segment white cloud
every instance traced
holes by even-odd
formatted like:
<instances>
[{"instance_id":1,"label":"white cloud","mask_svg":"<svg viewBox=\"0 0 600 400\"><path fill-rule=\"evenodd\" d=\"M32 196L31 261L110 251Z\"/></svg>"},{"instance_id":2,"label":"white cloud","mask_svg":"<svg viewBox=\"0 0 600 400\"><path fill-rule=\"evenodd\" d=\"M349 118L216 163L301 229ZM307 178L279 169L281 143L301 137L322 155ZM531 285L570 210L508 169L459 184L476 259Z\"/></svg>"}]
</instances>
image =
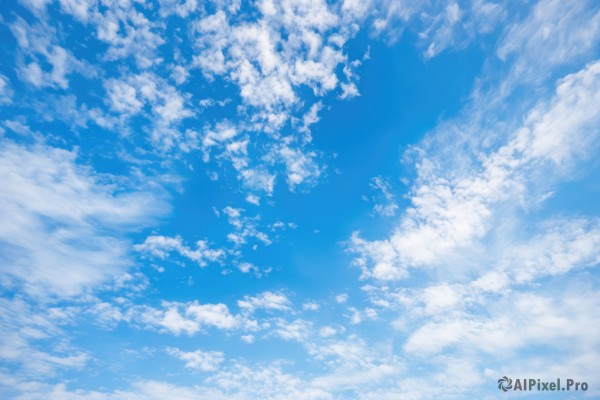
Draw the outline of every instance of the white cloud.
<instances>
[{"instance_id":1,"label":"white cloud","mask_svg":"<svg viewBox=\"0 0 600 400\"><path fill-rule=\"evenodd\" d=\"M254 169L250 168L241 170L238 176L242 183L247 189L265 192L268 196L272 195L274 189L275 181L276 176L270 173L266 168L259 167Z\"/></svg>"},{"instance_id":2,"label":"white cloud","mask_svg":"<svg viewBox=\"0 0 600 400\"><path fill-rule=\"evenodd\" d=\"M319 330L319 334L320 336L325 338L333 336L334 336L339 332L333 327L329 326L325 326Z\"/></svg>"},{"instance_id":3,"label":"white cloud","mask_svg":"<svg viewBox=\"0 0 600 400\"><path fill-rule=\"evenodd\" d=\"M39 15L45 12L47 4L51 2L51 0L24 0L20 2L24 7L28 8L34 15Z\"/></svg>"},{"instance_id":4,"label":"white cloud","mask_svg":"<svg viewBox=\"0 0 600 400\"><path fill-rule=\"evenodd\" d=\"M597 339L593 334L593 328L599 321L597 299L592 296L572 293L562 293L560 300L544 295L525 293L515 293L495 301L488 301L486 306L492 312L491 316L468 315L463 317L450 316L426 323L412 334L405 344L406 351L424 354L437 353L448 347L465 346L489 354L505 354L516 351L531 344L566 350L575 343L577 348L597 345ZM574 347L570 351L577 351Z\"/></svg>"},{"instance_id":5,"label":"white cloud","mask_svg":"<svg viewBox=\"0 0 600 400\"><path fill-rule=\"evenodd\" d=\"M419 157L418 180L409 195L412 203L389 238L372 242L353 234L350 245L366 278L375 278L380 285L406 276L409 267L441 265L439 273L463 283L435 282L421 289L391 290L372 307L348 307L350 323L384 319L385 313L406 307L396 326L405 334L404 351L428 379L401 376L406 370L396 355L401 334L383 343L372 343L355 336L343 338L345 327L332 324L321 328L300 318L286 295L270 291L238 300L239 314L233 314L227 305L165 302L160 307L100 302L90 311L100 326L111 329L118 322L174 335L194 335L214 328L252 344L258 331L267 331L262 337L298 341L314 357L315 374L285 373L286 359L270 365L225 361L223 352L167 349L190 369L215 373L187 388L157 381L138 381L116 391L91 392L66 388L76 383L46 384L0 373L0 385L17 383L20 398L125 400L144 399L327 399L348 398L375 399L465 397L464 387L482 383L483 366L474 360L481 353L502 361L514 351L539 344L568 351L568 341L593 354L578 364L597 370L595 327L598 323L595 289L554 297L555 293L512 294L540 278L576 273L598 264L600 237L596 218L555 218L508 239L495 240L510 229L498 222L512 216L511 202L526 212L553 183L570 178L572 164L597 150L599 69L596 62L559 82L554 98L523 100L535 104L519 129L505 128L513 133L502 146L474 146L476 157L458 168L447 170L439 155ZM160 150L203 151L206 160L230 161L246 191L271 196L281 168L291 190L313 184L325 171L309 147L311 125L317 122L327 94L339 93L343 99L359 94L357 79L342 47L365 19L372 17L377 28L392 36L406 27L419 32L426 57L433 57L448 48L466 46L476 34L489 32L505 12L500 5L474 0L416 4L393 1L266 0L255 2L257 22L236 14L241 2L162 1L159 7L138 2L59 1L62 10L93 29L109 45L103 61L133 57L142 71L131 75L125 62L114 65L123 77L106 81L106 104L112 108L111 115L90 111L90 118L103 127L119 128L146 117L143 130ZM128 194L116 181L76 165L74 153L43 146L20 147L10 143L0 151L1 181L9 184L0 195L1 217L0 242L3 284L30 286L27 293L78 294L116 277L115 287L132 287L134 275L127 273L129 245L120 232L143 226L166 208L152 192ZM576 65L597 41L597 11L585 19L584 6L547 1L535 8L536 17L526 17L521 27L506 30L498 54L513 73L522 67L522 80L532 79L530 72L559 65ZM240 101L216 113L235 111L243 123L210 121L194 130L181 128L183 120L194 116L190 97L181 91L197 82L180 52L161 70L169 72L177 89L147 69L164 63L158 51L170 21L150 21L150 17L175 15L197 21L198 45L195 66L209 79L216 78L239 91ZM77 350L41 352L33 345L60 330L26 307L4 302L0 312L16 310L21 316L6 315L6 346L0 346L0 355L9 360L23 359L28 368L44 374L60 368L81 368L91 356ZM28 53L18 71L20 77L38 87L66 88L77 63L69 52L49 38L43 51L28 43L20 47ZM244 272L257 272L258 266L241 260L239 247L253 240L269 245L284 223L261 224L260 217L247 217L244 210L227 206L223 211L231 225L232 265ZM203 265L225 259L225 251L211 249L205 241L188 244L181 238L153 235L135 248L161 260L175 253ZM374 207L379 214L393 216L399 211L388 183L376 177L371 186L382 193ZM40 17L47 2L24 0ZM15 119L4 124L25 132L26 123ZM281 133L287 121L301 135ZM34 317L30 323L9 324L12 318ZM199 103L202 109L220 103L207 98ZM569 366L577 365L577 358L556 358ZM317 303L304 303L304 311L318 310ZM477 128L475 137L487 137L490 131ZM258 195L248 194L247 201L258 206ZM531 321L510 319L515 315L531 315ZM348 303L348 294L336 296L337 303ZM313 91L314 99L301 96L306 89ZM47 40L28 33L25 40ZM445 268L464 255L456 268ZM292 319L272 317L280 311ZM536 361L528 359L524 365L532 369ZM467 357L449 357L456 350ZM13 255L25 254L27 258L13 260ZM4 92L0 75L0 104ZM522 53L532 54L529 65ZM473 268L463 276L459 268ZM447 155L458 148L448 145ZM254 321L254 314L268 316Z\"/></svg>"},{"instance_id":6,"label":"white cloud","mask_svg":"<svg viewBox=\"0 0 600 400\"><path fill-rule=\"evenodd\" d=\"M245 343L250 344L254 343L255 339L256 338L252 335L243 335L240 337Z\"/></svg>"},{"instance_id":7,"label":"white cloud","mask_svg":"<svg viewBox=\"0 0 600 400\"><path fill-rule=\"evenodd\" d=\"M255 276L259 278L266 276L273 270L270 267L266 268L261 268L253 263L247 262L236 262L235 265L237 269L244 273L251 273Z\"/></svg>"},{"instance_id":8,"label":"white cloud","mask_svg":"<svg viewBox=\"0 0 600 400\"><path fill-rule=\"evenodd\" d=\"M167 348L167 352L171 355L176 357L185 362L185 367L195 370L207 372L217 371L220 365L224 360L224 353L217 351L207 351L198 350L191 352L185 352L176 348Z\"/></svg>"},{"instance_id":9,"label":"white cloud","mask_svg":"<svg viewBox=\"0 0 600 400\"><path fill-rule=\"evenodd\" d=\"M117 313L113 312L111 314L117 317L119 321L124 321L134 325L141 325L149 329L155 329L159 331L173 334L177 336L183 334L190 336L206 331L209 327L225 331L235 329L241 326L242 320L238 317L232 314L227 306L221 303L215 304L201 304L195 301L186 303L172 302L163 302L160 308L145 306L130 306Z\"/></svg>"},{"instance_id":10,"label":"white cloud","mask_svg":"<svg viewBox=\"0 0 600 400\"><path fill-rule=\"evenodd\" d=\"M36 113L47 122L52 121L61 121L69 125L73 133L83 128L88 128L88 123L91 119L99 125L103 125L108 126L115 123L103 115L104 119L99 116L98 109L89 109L87 105L81 101L73 94L66 94L46 97L45 96L43 101L38 100L34 100L32 106L36 109ZM44 135L39 134L40 140Z\"/></svg>"},{"instance_id":11,"label":"white cloud","mask_svg":"<svg viewBox=\"0 0 600 400\"><path fill-rule=\"evenodd\" d=\"M460 1L451 0L432 3L423 2L417 3L401 3L390 0L374 0L371 7L373 19L373 28L376 34L384 36L393 43L401 37L405 30L413 31L418 34L420 45L425 48L423 55L427 58L432 58L449 48L464 48L478 36L490 33L505 17L507 13L501 2L473 1ZM350 12L358 7L349 7ZM364 11L359 14L364 18ZM348 1L344 3L352 3Z\"/></svg>"},{"instance_id":12,"label":"white cloud","mask_svg":"<svg viewBox=\"0 0 600 400\"><path fill-rule=\"evenodd\" d=\"M258 309L272 310L285 311L289 311L291 304L289 299L284 294L267 291L253 297L251 296L245 296L242 300L238 300L237 304L242 309L252 312Z\"/></svg>"},{"instance_id":13,"label":"white cloud","mask_svg":"<svg viewBox=\"0 0 600 400\"><path fill-rule=\"evenodd\" d=\"M200 323L192 319L189 319L182 315L176 307L171 307L162 314L159 321L156 321L161 328L176 335L180 335L182 333L189 335L193 335L201 330Z\"/></svg>"},{"instance_id":14,"label":"white cloud","mask_svg":"<svg viewBox=\"0 0 600 400\"><path fill-rule=\"evenodd\" d=\"M340 96L341 99L347 99L355 97L360 96L360 93L356 85L357 84L350 82L352 83L341 83L342 92Z\"/></svg>"},{"instance_id":15,"label":"white cloud","mask_svg":"<svg viewBox=\"0 0 600 400\"><path fill-rule=\"evenodd\" d=\"M0 198L0 216L4 222L0 228L0 242L2 265L0 272L8 284L21 288L25 293L38 296L72 296L93 288L126 270L131 264L127 243L116 230L124 231L142 228L168 209L158 196L150 192L136 191L115 192L114 186L102 183L100 178L92 169L76 164L76 153L42 145L24 147L5 140L0 145L0 171L3 188Z\"/></svg>"},{"instance_id":16,"label":"white cloud","mask_svg":"<svg viewBox=\"0 0 600 400\"><path fill-rule=\"evenodd\" d=\"M320 309L320 305L318 303L314 302L307 302L302 305L303 310L308 311L316 311Z\"/></svg>"},{"instance_id":17,"label":"white cloud","mask_svg":"<svg viewBox=\"0 0 600 400\"><path fill-rule=\"evenodd\" d=\"M338 66L345 63L347 58L343 51L344 43L354 35L354 29L347 26L335 12L337 7L322 0L287 0L274 2L268 1L257 3L257 19L253 21L240 21L234 13L218 8L216 12L203 16L194 26L197 53L193 62L209 80L219 76L239 87L241 106L237 109L251 122L240 124L239 130L251 133L265 132L270 135L268 142L248 150L249 157L243 157L244 163L240 165L240 158L221 149L222 157L232 161L240 179L247 189L272 194L276 173L269 172L271 168L260 161L266 155L271 164L283 165L286 171L288 187L292 190L301 184L311 185L321 176L321 168L314 162L315 154L304 148L310 140L309 126L319 120L318 113L323 106L319 99L339 87ZM284 125L290 121L293 125L302 120L298 135L282 140L279 136ZM304 106L300 94L304 87L309 87L317 98ZM345 83L347 94L357 90L353 83ZM298 141L297 145L291 146L292 141Z\"/></svg>"},{"instance_id":18,"label":"white cloud","mask_svg":"<svg viewBox=\"0 0 600 400\"><path fill-rule=\"evenodd\" d=\"M457 289L448 284L443 283L438 285L428 287L423 290L422 299L425 305L425 313L430 315L439 313L455 307L461 302L461 293L457 292Z\"/></svg>"},{"instance_id":19,"label":"white cloud","mask_svg":"<svg viewBox=\"0 0 600 400\"><path fill-rule=\"evenodd\" d=\"M197 321L202 324L212 326L221 329L233 329L238 325L238 321L229 311L228 307L223 304L206 304L202 305L198 304L192 304L187 307L186 311L186 315L192 316Z\"/></svg>"},{"instance_id":20,"label":"white cloud","mask_svg":"<svg viewBox=\"0 0 600 400\"><path fill-rule=\"evenodd\" d=\"M38 136L39 137L37 133L31 130L31 128L26 124L24 119L16 120L18 119L12 120L7 120L9 119L3 121L3 125L10 130L15 133L22 136L27 137L27 136L34 137Z\"/></svg>"},{"instance_id":21,"label":"white cloud","mask_svg":"<svg viewBox=\"0 0 600 400\"><path fill-rule=\"evenodd\" d=\"M20 77L27 82L39 87L49 86L67 89L69 85L67 76L75 71L86 74L93 73L93 68L84 65L79 61L67 50L58 44L57 33L55 29L44 22L30 25L22 17L18 17L10 26L11 30L16 39L19 46L19 50L33 60L26 65L22 65L19 70ZM41 68L40 62L51 65L51 69L47 71Z\"/></svg>"},{"instance_id":22,"label":"white cloud","mask_svg":"<svg viewBox=\"0 0 600 400\"><path fill-rule=\"evenodd\" d=\"M20 74L23 80L37 87L41 87L44 83L44 79L42 70L37 62L31 62L20 70Z\"/></svg>"},{"instance_id":23,"label":"white cloud","mask_svg":"<svg viewBox=\"0 0 600 400\"><path fill-rule=\"evenodd\" d=\"M501 60L512 61L510 75L503 84L502 91L508 94L516 85L532 81L540 81L548 77L557 66L573 64L577 65L581 58L593 54L596 44L600 38L600 12L589 1L569 2L554 0L544 0L536 3L528 16L522 21L509 26L505 31L496 53Z\"/></svg>"},{"instance_id":24,"label":"white cloud","mask_svg":"<svg viewBox=\"0 0 600 400\"><path fill-rule=\"evenodd\" d=\"M263 232L259 229L260 215L253 217L247 217L243 215L244 209L228 206L223 209L223 213L228 217L228 223L234 227L234 231L228 235L228 239L237 246L240 246L246 244L249 238L253 238L266 245L270 245L272 243L267 234Z\"/></svg>"},{"instance_id":25,"label":"white cloud","mask_svg":"<svg viewBox=\"0 0 600 400\"><path fill-rule=\"evenodd\" d=\"M478 240L483 238L490 228L490 222L497 212L496 207L506 201L516 199L527 202L527 195L534 195L534 185L553 184L555 180L565 177L574 161L587 158L589 150L598 144L600 113L595 105L600 102L600 62L594 62L578 72L567 76L558 82L555 95L547 102L542 102L530 111L523 126L516 131L508 143L482 159L480 168L458 175L440 171L434 161L424 158L418 166L419 177L411 195L412 206L406 211L394 233L387 240L367 242L354 233L350 242L350 249L359 255L355 263L363 269L363 277L373 277L380 280L393 280L405 276L407 267L429 265L446 260L458 249L473 245ZM550 179L549 170L555 177Z\"/></svg>"},{"instance_id":26,"label":"white cloud","mask_svg":"<svg viewBox=\"0 0 600 400\"><path fill-rule=\"evenodd\" d=\"M276 322L276 328L271 332L276 336L281 338L285 340L293 340L297 341L301 343L307 339L311 332L312 324L307 321L298 319L291 322L286 321L282 319L278 319Z\"/></svg>"},{"instance_id":27,"label":"white cloud","mask_svg":"<svg viewBox=\"0 0 600 400\"><path fill-rule=\"evenodd\" d=\"M392 192L392 188L389 182L382 177L378 176L371 180L370 186L372 189L380 192L381 193L371 198L374 203L373 210L382 216L394 216L398 207L394 200L394 196Z\"/></svg>"},{"instance_id":28,"label":"white cloud","mask_svg":"<svg viewBox=\"0 0 600 400\"><path fill-rule=\"evenodd\" d=\"M239 270L245 273L248 273L253 271L257 271L258 269L256 266L250 263L246 262L242 263L237 266Z\"/></svg>"},{"instance_id":29,"label":"white cloud","mask_svg":"<svg viewBox=\"0 0 600 400\"><path fill-rule=\"evenodd\" d=\"M311 400L330 400L334 397L326 390L317 387L310 381L294 375L286 373L277 365L268 365L257 368L237 363L232 368L223 371L215 376L210 381L215 383L222 392L226 394L225 398L242 399L261 398L288 399Z\"/></svg>"},{"instance_id":30,"label":"white cloud","mask_svg":"<svg viewBox=\"0 0 600 400\"><path fill-rule=\"evenodd\" d=\"M246 197L246 201L257 206L261 205L260 204L260 197L256 195L250 194L249 193Z\"/></svg>"},{"instance_id":31,"label":"white cloud","mask_svg":"<svg viewBox=\"0 0 600 400\"><path fill-rule=\"evenodd\" d=\"M383 281L396 280L406 276L406 271L402 265L400 256L389 240L367 241L359 237L358 233L354 232L348 244L349 251L356 255L353 261L354 265L360 267L363 272L361 278L373 277L378 280Z\"/></svg>"},{"instance_id":32,"label":"white cloud","mask_svg":"<svg viewBox=\"0 0 600 400\"><path fill-rule=\"evenodd\" d=\"M177 129L180 122L185 119L193 116L193 112L186 106L187 99L174 87L161 78L152 73L146 72L138 75L129 75L122 79L108 79L104 83L108 98L106 102L114 112L120 116L123 122L132 117L140 114L145 115L147 109L152 125L150 139L159 150L169 150L177 146L180 151L187 152L198 147L198 137L189 130L184 134Z\"/></svg>"},{"instance_id":33,"label":"white cloud","mask_svg":"<svg viewBox=\"0 0 600 400\"><path fill-rule=\"evenodd\" d=\"M158 236L154 235L146 238L143 243L133 246L136 250L164 260L168 257L170 253L175 252L184 257L196 262L199 266L204 267L209 263L220 262L225 258L225 252L221 249L212 249L208 246L208 242L204 240L200 240L195 243L195 248L191 248L183 244L182 238L178 236L173 237Z\"/></svg>"},{"instance_id":34,"label":"white cloud","mask_svg":"<svg viewBox=\"0 0 600 400\"><path fill-rule=\"evenodd\" d=\"M454 2L449 2L446 7L443 13L434 17L433 21L426 31L421 33L422 37L426 38L430 35L428 31L433 29L435 32L426 51L425 56L429 58L436 55L445 47L453 40L454 33L453 31L456 24L460 21L462 12L458 3Z\"/></svg>"},{"instance_id":35,"label":"white cloud","mask_svg":"<svg viewBox=\"0 0 600 400\"><path fill-rule=\"evenodd\" d=\"M83 22L87 22L89 20L91 12L93 8L96 4L96 0L60 0L60 4L63 12L71 15L77 19Z\"/></svg>"},{"instance_id":36,"label":"white cloud","mask_svg":"<svg viewBox=\"0 0 600 400\"><path fill-rule=\"evenodd\" d=\"M174 66L171 74L171 78L179 85L181 85L186 82L189 77L189 73L184 66L179 65L175 65L177 66Z\"/></svg>"},{"instance_id":37,"label":"white cloud","mask_svg":"<svg viewBox=\"0 0 600 400\"><path fill-rule=\"evenodd\" d=\"M398 358L390 353L389 346L369 346L362 338L352 335L345 339L339 340L329 340L321 345L313 345L308 348L309 352L315 359L324 361L330 366L330 370L314 379L314 385L332 392L341 392L350 390L361 398L368 396L379 388L385 387L391 382L397 381L405 368Z\"/></svg>"},{"instance_id":38,"label":"white cloud","mask_svg":"<svg viewBox=\"0 0 600 400\"><path fill-rule=\"evenodd\" d=\"M160 10L161 16L165 17L176 13L179 17L184 18L188 17L190 14L194 13L199 9L199 5L197 0L186 0L182 1L176 0L160 0Z\"/></svg>"},{"instance_id":39,"label":"white cloud","mask_svg":"<svg viewBox=\"0 0 600 400\"><path fill-rule=\"evenodd\" d=\"M202 141L203 160L207 163L210 159L210 150L212 147L220 145L225 148L227 144L236 140L239 133L238 129L234 125L227 121L223 121L215 125L213 129L208 128L204 134Z\"/></svg>"},{"instance_id":40,"label":"white cloud","mask_svg":"<svg viewBox=\"0 0 600 400\"><path fill-rule=\"evenodd\" d=\"M138 113L143 108L143 102L138 98L138 94L136 88L128 83L116 80L107 81L107 90L110 101L110 107L116 112L134 115Z\"/></svg>"},{"instance_id":41,"label":"white cloud","mask_svg":"<svg viewBox=\"0 0 600 400\"><path fill-rule=\"evenodd\" d=\"M337 83L335 67L346 58L340 51L325 44L323 36L331 34L330 29L339 27L340 21L323 0L299 1L289 0L281 2L263 2L258 4L260 15L258 21L251 23L231 24L228 13L221 10L203 18L196 24L198 55L195 60L197 64L206 75L223 75L239 86L242 100L249 105L266 111L265 117L271 112L287 114L291 105L295 104L298 100L294 87L304 85L310 86L317 94L333 90Z\"/></svg>"},{"instance_id":42,"label":"white cloud","mask_svg":"<svg viewBox=\"0 0 600 400\"><path fill-rule=\"evenodd\" d=\"M356 325L361 323L363 319L363 315L362 314L359 310L354 307L349 307L348 310L350 313L349 317L350 321L351 324Z\"/></svg>"},{"instance_id":43,"label":"white cloud","mask_svg":"<svg viewBox=\"0 0 600 400\"><path fill-rule=\"evenodd\" d=\"M593 267L600 264L600 222L597 218L591 219L551 220L544 223L545 229L526 242L515 246L507 252L506 256L499 261L499 269L510 274L516 283L524 283L548 276L557 276L566 274L570 271L577 268Z\"/></svg>"},{"instance_id":44,"label":"white cloud","mask_svg":"<svg viewBox=\"0 0 600 400\"><path fill-rule=\"evenodd\" d=\"M135 2L111 2L109 7L101 8L95 5L90 19L96 29L96 38L108 44L108 48L104 56L107 61L113 61L129 57L133 57L138 67L142 69L146 69L163 61L157 56L156 49L166 42L160 35L160 23L150 21L143 12L137 11Z\"/></svg>"},{"instance_id":45,"label":"white cloud","mask_svg":"<svg viewBox=\"0 0 600 400\"><path fill-rule=\"evenodd\" d=\"M600 236L597 226L597 219L579 219L570 220L548 220L543 222L541 228L536 228L536 234L528 240L520 239L518 243L502 247L500 256L496 255L497 249L490 247L490 261L482 261L483 266L474 272L475 276L467 283L455 278L456 283L450 278L444 281L430 284L422 288L417 287L393 289L387 286L364 286L364 291L370 294L372 304L388 309L402 308L419 317L462 316L474 305L486 305L487 297L508 296L514 291L521 290L540 279L559 276L563 279L569 279L569 272L596 267L600 264L600 252L598 244ZM405 327L400 319L394 323L399 329Z\"/></svg>"},{"instance_id":46,"label":"white cloud","mask_svg":"<svg viewBox=\"0 0 600 400\"><path fill-rule=\"evenodd\" d=\"M373 305L373 319L392 312L398 316L392 325L404 339L404 352L414 365L421 365L428 370L424 381L437 381L447 397L464 397L464 392L453 391L451 382L459 376L475 389L509 366L522 373L570 373L568 368L552 368L559 365L575 366L579 361L592 369L600 365L596 350L598 343L591 333L598 317L594 283L590 269L599 265L597 218L581 216L575 209L561 209L554 203L549 211L543 208L549 198L562 189L560 183L581 177L598 148L600 128L599 94L600 84L600 62L590 60L598 30L587 25L596 20L597 7L584 2L570 8L559 2L541 1L531 9L532 13L505 31L498 53L503 61L489 60L467 106L455 121L443 122L418 145L408 151L407 161L416 161L417 177L408 197L412 204L402 213L393 231L381 240L367 241L355 233L347 246L357 254L355 263L362 268L362 277L377 281L364 287ZM378 388L364 398L376 399L444 397L439 393L419 391L421 380L413 377L399 380L396 389ZM410 288L397 286L394 281L406 277L410 268L428 268L410 281ZM368 313L352 306L348 315L352 322L360 322ZM457 28L470 19L460 1ZM448 41L440 36L432 42L460 46L460 38ZM517 85L525 85L518 94L508 99ZM434 29L426 41L444 32ZM434 56L441 48L430 47ZM556 32L544 28L544 21ZM555 80L559 72L564 78ZM503 64L499 77L498 65Z\"/></svg>"},{"instance_id":47,"label":"white cloud","mask_svg":"<svg viewBox=\"0 0 600 400\"><path fill-rule=\"evenodd\" d=\"M227 218L229 224L233 227L233 231L226 236L227 240L233 244L230 248L212 248L207 240L197 240L193 246L187 246L181 236L170 237L159 235L147 236L143 243L134 245L134 249L146 256L164 260L176 255L192 261L203 267L211 263L218 263L223 264L226 259L231 258L231 264L244 273L252 273L258 277L271 273L272 267L260 268L252 263L243 260L242 248L255 240L265 245L270 245L272 242L268 234L262 231L260 214L250 218L244 215L244 209L227 206L222 211ZM283 222L279 221L270 225L265 225L265 227L275 232L275 227L287 227ZM221 213L215 209L218 218ZM290 227L294 224L288 224ZM256 244L252 245L254 249Z\"/></svg>"},{"instance_id":48,"label":"white cloud","mask_svg":"<svg viewBox=\"0 0 600 400\"><path fill-rule=\"evenodd\" d=\"M10 84L10 80L5 76L1 74L0 75L0 105L4 105L12 103L12 100L14 92L13 91Z\"/></svg>"},{"instance_id":49,"label":"white cloud","mask_svg":"<svg viewBox=\"0 0 600 400\"><path fill-rule=\"evenodd\" d=\"M301 185L308 186L314 185L315 180L317 180L321 174L321 169L314 160L316 153L312 152L305 152L295 149L293 149L287 145L283 145L274 151L272 157L276 159L281 159L285 165L287 178L288 187L293 191L297 187Z\"/></svg>"},{"instance_id":50,"label":"white cloud","mask_svg":"<svg viewBox=\"0 0 600 400\"><path fill-rule=\"evenodd\" d=\"M195 66L210 80L217 76L238 86L241 104L234 112L245 121L235 126L248 142L242 154L230 151L228 141L202 145L202 151L217 145L220 158L231 161L246 189L272 194L279 168L284 168L288 186L292 191L300 185L311 186L322 176L323 167L316 164L315 153L308 148L310 126L319 120L318 112L323 106L322 98L340 87L342 99L358 95L356 70L361 60L348 61L344 49L346 42L353 37L368 14L379 16L378 7L391 18L400 7L387 1L359 4L353 1L330 3L323 0L292 0L259 2L249 6L255 10L254 20L239 18L240 3L215 1L208 6L194 0L167 0L160 2L159 15L164 17L174 14L186 18L197 12L192 31L195 43L193 60L185 60L184 52L176 48L174 63L169 65L172 79L180 85L186 81ZM187 104L192 95L180 93L148 70L164 62L159 51L167 35L166 22L155 20L156 8L131 1L102 3L91 0L60 0L61 11L72 16L87 27L95 29L97 39L109 45L101 61L115 61L133 57L141 71L133 76L126 66L121 66L125 78L115 82L110 80L105 84L110 105L120 116L120 124L95 110L91 119L104 128L123 128L128 116L151 113L150 138L160 150L178 149L185 153L199 148L199 135L183 135L179 130L178 122L194 116ZM42 46L49 49L54 66L52 79L45 79L42 64L33 61L23 66L22 71L29 81L40 86L49 82L64 86L66 81L62 78L74 69L86 71L61 49ZM289 120L293 127L302 119L302 124L290 142L281 143L280 131ZM463 9L463 5L449 3L438 11L443 12L446 20L458 25L456 8ZM491 17L492 4L474 2L469 13ZM140 80L156 83L155 99L139 91ZM313 91L315 99L300 98L306 87ZM262 132L270 134L266 144L254 135ZM45 5L29 5L41 15ZM409 14L417 16L418 7ZM264 155L271 161L264 163ZM200 102L201 108L209 104ZM178 33L175 40L182 40Z\"/></svg>"},{"instance_id":51,"label":"white cloud","mask_svg":"<svg viewBox=\"0 0 600 400\"><path fill-rule=\"evenodd\" d=\"M317 102L312 105L309 109L302 117L302 125L299 130L305 134L310 134L310 126L316 123L320 120L318 113L323 107L323 102ZM310 142L310 135L309 140Z\"/></svg>"},{"instance_id":52,"label":"white cloud","mask_svg":"<svg viewBox=\"0 0 600 400\"><path fill-rule=\"evenodd\" d=\"M335 296L335 299L337 303L341 304L346 303L348 299L348 296L345 292L344 294L340 294Z\"/></svg>"},{"instance_id":53,"label":"white cloud","mask_svg":"<svg viewBox=\"0 0 600 400\"><path fill-rule=\"evenodd\" d=\"M7 365L11 365L13 376L29 377L54 376L61 370L68 369L77 369L83 367L91 357L88 353L72 347L65 332L65 327L72 324L77 312L77 307L41 306L30 304L22 299L13 299L1 298L0 303L0 333L3 338L0 348L0 360Z\"/></svg>"}]
</instances>

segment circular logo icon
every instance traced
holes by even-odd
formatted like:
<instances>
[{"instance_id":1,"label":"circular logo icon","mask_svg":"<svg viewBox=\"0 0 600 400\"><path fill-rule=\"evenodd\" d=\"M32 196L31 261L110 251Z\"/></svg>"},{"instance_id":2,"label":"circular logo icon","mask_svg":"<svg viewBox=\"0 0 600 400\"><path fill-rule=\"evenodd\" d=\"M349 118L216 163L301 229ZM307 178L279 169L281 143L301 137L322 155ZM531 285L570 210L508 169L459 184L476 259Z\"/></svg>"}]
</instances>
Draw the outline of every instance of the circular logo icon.
<instances>
[{"instance_id":1,"label":"circular logo icon","mask_svg":"<svg viewBox=\"0 0 600 400\"><path fill-rule=\"evenodd\" d=\"M512 389L512 379L511 379L506 376L504 376L500 379L498 379L498 388L503 391L506 392L511 389Z\"/></svg>"}]
</instances>

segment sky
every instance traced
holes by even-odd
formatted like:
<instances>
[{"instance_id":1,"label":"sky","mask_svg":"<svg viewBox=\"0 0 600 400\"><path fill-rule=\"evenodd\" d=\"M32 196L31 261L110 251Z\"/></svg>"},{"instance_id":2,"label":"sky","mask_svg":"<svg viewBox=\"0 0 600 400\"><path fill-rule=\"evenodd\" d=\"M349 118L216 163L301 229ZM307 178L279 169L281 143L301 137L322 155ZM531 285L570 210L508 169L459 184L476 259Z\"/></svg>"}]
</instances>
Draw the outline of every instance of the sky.
<instances>
[{"instance_id":1,"label":"sky","mask_svg":"<svg viewBox=\"0 0 600 400\"><path fill-rule=\"evenodd\" d=\"M500 391L498 385L501 377L587 382L587 391L553 393L555 398L599 398L600 389L600 163L600 3L592 0L489 1L299 0L1 0L0 11L0 395L3 399L98 400L307 400L486 399L548 396L543 392Z\"/></svg>"}]
</instances>

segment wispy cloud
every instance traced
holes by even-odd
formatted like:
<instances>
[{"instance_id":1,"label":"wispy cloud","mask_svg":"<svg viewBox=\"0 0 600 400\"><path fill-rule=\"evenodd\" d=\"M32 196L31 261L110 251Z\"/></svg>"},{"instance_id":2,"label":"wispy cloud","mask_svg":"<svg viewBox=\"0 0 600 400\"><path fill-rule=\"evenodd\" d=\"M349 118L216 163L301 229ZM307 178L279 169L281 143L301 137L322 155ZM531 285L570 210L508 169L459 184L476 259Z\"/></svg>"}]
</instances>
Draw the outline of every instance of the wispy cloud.
<instances>
[{"instance_id":1,"label":"wispy cloud","mask_svg":"<svg viewBox=\"0 0 600 400\"><path fill-rule=\"evenodd\" d=\"M443 171L434 159L424 157L418 164L418 179L411 192L412 205L401 217L400 222L394 233L386 240L367 243L356 235L352 237L350 249L360 255L356 262L363 268L363 276L384 280L395 279L406 275L406 268L438 264L447 260L459 250L473 246L487 235L508 202L523 206L536 200L536 192L529 189L536 186L546 189L561 179L567 179L567 173L575 162L589 157L589 150L597 145L599 131L597 127L600 117L596 105L600 100L600 63L592 63L580 71L565 77L557 83L555 95L550 99L542 101L528 113L525 124L514 133L508 143L484 157L467 171Z\"/></svg>"},{"instance_id":2,"label":"wispy cloud","mask_svg":"<svg viewBox=\"0 0 600 400\"><path fill-rule=\"evenodd\" d=\"M186 352L176 348L167 348L167 352L173 356L176 357L185 362L186 367L194 370L203 371L217 371L219 366L224 360L224 355L222 352L214 351L206 351L198 350L191 352Z\"/></svg>"},{"instance_id":3,"label":"wispy cloud","mask_svg":"<svg viewBox=\"0 0 600 400\"><path fill-rule=\"evenodd\" d=\"M110 176L101 176L90 169L76 163L77 153L44 145L22 146L5 139L0 145L0 160L3 189L0 195L2 206L0 213L4 222L0 229L2 267L1 271L5 284L34 296L56 296L60 297L78 295L118 275L130 267L129 244L118 231L129 231L142 229L169 210L159 194L152 191L133 190L116 194L110 183Z\"/></svg>"},{"instance_id":4,"label":"wispy cloud","mask_svg":"<svg viewBox=\"0 0 600 400\"><path fill-rule=\"evenodd\" d=\"M225 256L224 250L220 249L211 249L206 241L201 240L196 242L195 248L191 248L184 245L180 236L174 237L157 236L148 236L143 243L133 246L137 251L148 254L164 260L170 253L174 252L195 262L202 267L206 266L210 262L217 262L222 260Z\"/></svg>"}]
</instances>

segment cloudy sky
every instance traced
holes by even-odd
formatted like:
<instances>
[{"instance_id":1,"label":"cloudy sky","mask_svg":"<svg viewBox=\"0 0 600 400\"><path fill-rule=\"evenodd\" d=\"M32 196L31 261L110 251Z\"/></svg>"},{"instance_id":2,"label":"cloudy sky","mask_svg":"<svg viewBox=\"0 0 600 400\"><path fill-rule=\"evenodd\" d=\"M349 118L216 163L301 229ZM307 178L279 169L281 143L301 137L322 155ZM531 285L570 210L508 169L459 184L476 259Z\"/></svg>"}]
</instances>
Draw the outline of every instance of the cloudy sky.
<instances>
[{"instance_id":1,"label":"cloudy sky","mask_svg":"<svg viewBox=\"0 0 600 400\"><path fill-rule=\"evenodd\" d=\"M587 392L554 394L559 398L600 397L600 200L600 3L593 0L490 1L310 0L2 0L0 11L0 396L5 399L96 400L341 400L444 399L516 397L498 390L497 378L573 379L589 383Z\"/></svg>"}]
</instances>

